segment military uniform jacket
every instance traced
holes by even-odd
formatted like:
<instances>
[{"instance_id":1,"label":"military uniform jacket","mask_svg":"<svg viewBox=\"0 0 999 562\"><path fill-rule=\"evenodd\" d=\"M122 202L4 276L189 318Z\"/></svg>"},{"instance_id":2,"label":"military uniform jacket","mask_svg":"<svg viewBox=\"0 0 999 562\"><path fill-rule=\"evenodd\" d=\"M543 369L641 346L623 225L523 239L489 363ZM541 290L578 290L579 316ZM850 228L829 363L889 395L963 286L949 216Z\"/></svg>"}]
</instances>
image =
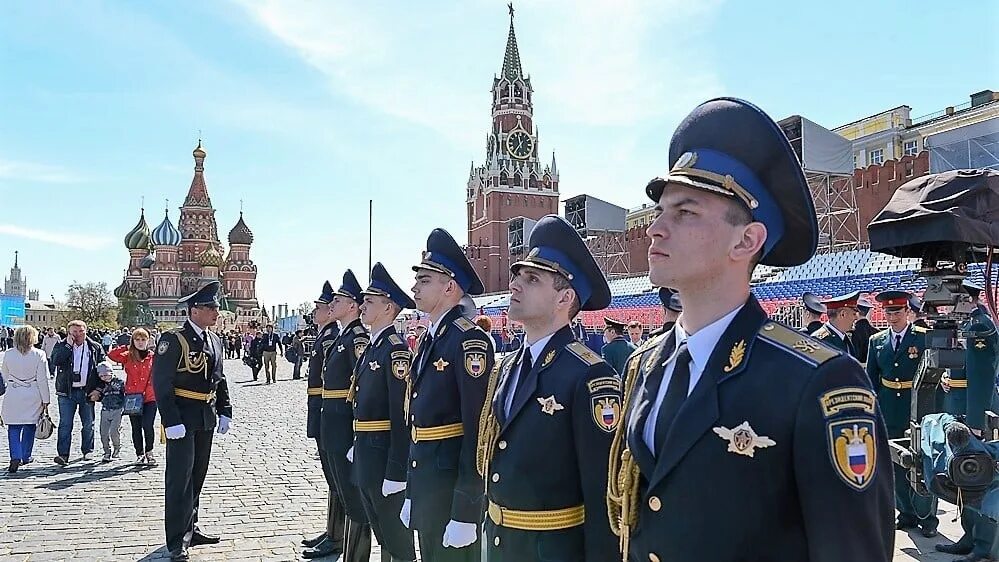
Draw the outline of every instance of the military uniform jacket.
<instances>
[{"instance_id":1,"label":"military uniform jacket","mask_svg":"<svg viewBox=\"0 0 999 562\"><path fill-rule=\"evenodd\" d=\"M841 337L832 329L828 325L824 325L810 334L812 337L821 341L828 346L835 348L851 356L856 356L856 353L848 336L844 334L845 337Z\"/></svg>"},{"instance_id":2,"label":"military uniform jacket","mask_svg":"<svg viewBox=\"0 0 999 562\"><path fill-rule=\"evenodd\" d=\"M603 346L601 353L603 360L609 364L619 376L623 373L626 361L635 348L621 336Z\"/></svg>"},{"instance_id":3,"label":"military uniform jacket","mask_svg":"<svg viewBox=\"0 0 999 562\"><path fill-rule=\"evenodd\" d=\"M876 331L867 318L860 318L855 324L850 336L852 344L857 353L857 359L862 363L866 363L868 356L870 338Z\"/></svg>"},{"instance_id":4,"label":"military uniform jacket","mask_svg":"<svg viewBox=\"0 0 999 562\"><path fill-rule=\"evenodd\" d=\"M584 506L585 523L567 529L548 531L530 531L498 526L487 516L489 560L518 562L527 560L608 562L619 559L617 540L611 532L606 509L607 460L611 440L621 418L620 377L609 365L582 343L575 340L569 327L563 327L554 334L527 374L521 373L518 388L507 417L505 407L522 353L508 354L500 365L499 382L490 407L498 428L486 474L487 497L490 502L508 509L532 511L548 511Z\"/></svg>"},{"instance_id":5,"label":"military uniform jacket","mask_svg":"<svg viewBox=\"0 0 999 562\"><path fill-rule=\"evenodd\" d=\"M476 470L476 459L479 422L486 395L488 380L495 361L492 337L462 316L460 307L455 307L441 318L436 333L430 342L421 341L414 364L409 405L410 425L421 428L445 426L460 423L463 431L460 437L411 443L406 493L412 501L411 524L417 529L428 524L437 525L450 519L465 522L480 522L483 511L483 483Z\"/></svg>"},{"instance_id":6,"label":"military uniform jacket","mask_svg":"<svg viewBox=\"0 0 999 562\"><path fill-rule=\"evenodd\" d=\"M307 418L307 437L319 439L321 436L321 422L323 378L324 365L329 352L337 339L338 333L336 324L331 322L324 327L316 338L312 346L308 361Z\"/></svg>"},{"instance_id":7,"label":"military uniform jacket","mask_svg":"<svg viewBox=\"0 0 999 562\"><path fill-rule=\"evenodd\" d=\"M788 327L770 320L752 295L720 338L699 380L678 412L661 450L655 456L641 438L654 399L640 381L662 368L674 346L671 332L634 353L628 364L626 442L639 469L636 525L630 536L630 557L634 561L660 560L674 562L788 562L884 562L891 561L895 534L892 468L883 424L865 373L854 359Z\"/></svg>"},{"instance_id":8,"label":"military uniform jacket","mask_svg":"<svg viewBox=\"0 0 999 562\"><path fill-rule=\"evenodd\" d=\"M802 332L806 334L812 334L816 331L823 327L825 325L820 321L812 321L805 327L800 330Z\"/></svg>"},{"instance_id":9,"label":"military uniform jacket","mask_svg":"<svg viewBox=\"0 0 999 562\"><path fill-rule=\"evenodd\" d=\"M384 479L405 483L410 442L410 434L404 411L404 404L412 357L406 342L402 340L393 326L388 326L368 348L357 366L353 401L354 417L360 423L382 421L388 423L390 429L382 431L355 431L352 477L355 484L365 489L380 490Z\"/></svg>"},{"instance_id":10,"label":"military uniform jacket","mask_svg":"<svg viewBox=\"0 0 999 562\"><path fill-rule=\"evenodd\" d=\"M890 328L874 334L869 340L867 370L872 386L876 391L890 438L901 438L909 427L912 386L925 344L925 337L927 330L910 324L897 349L893 349L891 340L893 336Z\"/></svg>"},{"instance_id":11,"label":"military uniform jacket","mask_svg":"<svg viewBox=\"0 0 999 562\"><path fill-rule=\"evenodd\" d=\"M996 364L999 348L995 325L988 313L979 307L972 314L970 319L961 327L968 335L965 341L965 369L951 371L951 381L964 380L965 388L958 388L962 383L952 384L945 398L946 410L952 414L965 415L967 424L971 427L985 430L985 410L989 409L991 400L995 391Z\"/></svg>"},{"instance_id":12,"label":"military uniform jacket","mask_svg":"<svg viewBox=\"0 0 999 562\"><path fill-rule=\"evenodd\" d=\"M223 349L221 339L215 334L205 329L204 334L212 340L212 348L208 347L188 321L180 328L163 333L157 346L152 368L153 385L157 400L157 405L164 428L183 424L188 432L199 430L214 430L217 421L216 414L232 418L232 409L226 380L224 376L221 353ZM177 390L214 396L210 401L179 396Z\"/></svg>"},{"instance_id":13,"label":"military uniform jacket","mask_svg":"<svg viewBox=\"0 0 999 562\"><path fill-rule=\"evenodd\" d=\"M345 326L331 347L326 359L323 376L324 397L322 405L321 426L321 436L324 450L346 453L353 443L353 406L347 399L347 394L352 385L354 369L369 343L369 336L359 319L355 319ZM329 397L331 390L335 396Z\"/></svg>"}]
</instances>

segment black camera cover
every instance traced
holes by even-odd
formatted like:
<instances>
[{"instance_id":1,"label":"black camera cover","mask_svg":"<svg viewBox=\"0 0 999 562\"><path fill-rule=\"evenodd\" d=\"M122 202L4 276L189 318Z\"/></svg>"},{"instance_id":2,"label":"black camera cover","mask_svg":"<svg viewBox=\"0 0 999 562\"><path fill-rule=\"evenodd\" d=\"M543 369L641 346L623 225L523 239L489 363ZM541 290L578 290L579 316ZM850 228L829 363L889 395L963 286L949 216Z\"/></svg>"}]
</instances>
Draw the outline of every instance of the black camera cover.
<instances>
[{"instance_id":1,"label":"black camera cover","mask_svg":"<svg viewBox=\"0 0 999 562\"><path fill-rule=\"evenodd\" d=\"M965 243L975 246L999 245L999 172L991 170L958 170L922 176L900 186L885 207L868 226L871 250L906 258L923 258L926 247L944 243Z\"/></svg>"}]
</instances>

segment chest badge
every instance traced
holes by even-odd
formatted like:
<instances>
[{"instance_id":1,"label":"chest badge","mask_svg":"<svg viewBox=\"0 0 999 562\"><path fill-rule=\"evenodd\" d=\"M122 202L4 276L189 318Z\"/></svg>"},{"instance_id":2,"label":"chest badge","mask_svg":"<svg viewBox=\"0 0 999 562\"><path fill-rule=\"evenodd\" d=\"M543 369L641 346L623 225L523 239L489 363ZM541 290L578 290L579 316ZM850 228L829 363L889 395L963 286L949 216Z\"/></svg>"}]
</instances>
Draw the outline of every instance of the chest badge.
<instances>
[{"instance_id":1,"label":"chest badge","mask_svg":"<svg viewBox=\"0 0 999 562\"><path fill-rule=\"evenodd\" d=\"M984 349L986 346L984 340L977 340L975 344L976 349Z\"/></svg>"},{"instance_id":2,"label":"chest badge","mask_svg":"<svg viewBox=\"0 0 999 562\"><path fill-rule=\"evenodd\" d=\"M558 403L553 395L546 398L537 397L537 401L541 406L541 411L546 414L553 415L557 411L563 410L564 406Z\"/></svg>"},{"instance_id":3,"label":"chest badge","mask_svg":"<svg viewBox=\"0 0 999 562\"><path fill-rule=\"evenodd\" d=\"M551 363L554 358L556 354L556 350L551 350L545 357L542 364L542 367L545 367Z\"/></svg>"},{"instance_id":4,"label":"chest badge","mask_svg":"<svg viewBox=\"0 0 999 562\"><path fill-rule=\"evenodd\" d=\"M376 361L373 361L369 362L369 369L372 371L377 371L380 367L379 363Z\"/></svg>"},{"instance_id":5,"label":"chest badge","mask_svg":"<svg viewBox=\"0 0 999 562\"><path fill-rule=\"evenodd\" d=\"M915 346L910 346L907 351L908 355L908 358L912 360L916 359L919 355L919 349Z\"/></svg>"},{"instance_id":6,"label":"chest badge","mask_svg":"<svg viewBox=\"0 0 999 562\"><path fill-rule=\"evenodd\" d=\"M345 350L345 346L341 344L337 346L337 352L341 353Z\"/></svg>"},{"instance_id":7,"label":"chest badge","mask_svg":"<svg viewBox=\"0 0 999 562\"><path fill-rule=\"evenodd\" d=\"M438 372L443 372L448 365L449 367L449 363L442 358L440 358L433 363L433 364Z\"/></svg>"},{"instance_id":8,"label":"chest badge","mask_svg":"<svg viewBox=\"0 0 999 562\"><path fill-rule=\"evenodd\" d=\"M728 441L728 447L726 451L747 456L752 458L755 454L756 448L766 448L777 444L776 442L765 436L759 436L750 425L748 421L744 421L743 423L732 429L721 426L713 428L713 431L723 439Z\"/></svg>"}]
</instances>

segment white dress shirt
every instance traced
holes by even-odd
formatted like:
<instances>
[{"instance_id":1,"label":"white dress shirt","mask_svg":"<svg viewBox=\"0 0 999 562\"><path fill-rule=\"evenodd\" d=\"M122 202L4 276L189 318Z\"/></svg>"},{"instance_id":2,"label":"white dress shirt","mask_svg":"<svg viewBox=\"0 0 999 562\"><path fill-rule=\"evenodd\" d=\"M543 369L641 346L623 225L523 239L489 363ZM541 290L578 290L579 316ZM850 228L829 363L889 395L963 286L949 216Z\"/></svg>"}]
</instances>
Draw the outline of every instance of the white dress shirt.
<instances>
[{"instance_id":1,"label":"white dress shirt","mask_svg":"<svg viewBox=\"0 0 999 562\"><path fill-rule=\"evenodd\" d=\"M719 340L734 318L744 305L741 305L729 313L693 334L689 335L685 332L679 321L673 327L677 349L685 340L691 357L690 366L690 379L687 393L688 397L699 381L710 357ZM656 422L674 370L677 354L675 349L672 355L666 360L663 378L642 434L643 440L653 454L657 454L654 444Z\"/></svg>"},{"instance_id":2,"label":"white dress shirt","mask_svg":"<svg viewBox=\"0 0 999 562\"><path fill-rule=\"evenodd\" d=\"M206 334L206 331L189 320L188 319L188 323L193 329L200 338L205 342L205 346L207 347L209 352L214 356L215 355L215 351L213 343Z\"/></svg>"},{"instance_id":3,"label":"white dress shirt","mask_svg":"<svg viewBox=\"0 0 999 562\"><path fill-rule=\"evenodd\" d=\"M388 328L392 326L392 324L389 324L380 329L376 332L370 334L370 344L368 345L374 346L378 340L379 336L385 332Z\"/></svg>"},{"instance_id":4,"label":"white dress shirt","mask_svg":"<svg viewBox=\"0 0 999 562\"><path fill-rule=\"evenodd\" d=\"M80 373L80 380L72 383L73 388L81 388L86 387L89 370L90 356L91 354L86 338L83 344L78 346L72 343L73 351L73 373Z\"/></svg>"},{"instance_id":5,"label":"white dress shirt","mask_svg":"<svg viewBox=\"0 0 999 562\"><path fill-rule=\"evenodd\" d=\"M508 417L510 411L522 369L523 365L518 362L516 372L513 373L505 387L506 394L504 408L504 412ZM532 365L538 361L538 358L554 334L554 332L540 339L535 343L527 346L531 355L532 361ZM525 343L527 341L525 335ZM526 376L527 373L522 373Z\"/></svg>"},{"instance_id":6,"label":"white dress shirt","mask_svg":"<svg viewBox=\"0 0 999 562\"><path fill-rule=\"evenodd\" d=\"M896 333L893 329L889 328L891 332L891 339L890 344L893 351L897 351L895 344L897 338L900 344L902 339L904 339L909 327L908 323L902 332Z\"/></svg>"}]
</instances>

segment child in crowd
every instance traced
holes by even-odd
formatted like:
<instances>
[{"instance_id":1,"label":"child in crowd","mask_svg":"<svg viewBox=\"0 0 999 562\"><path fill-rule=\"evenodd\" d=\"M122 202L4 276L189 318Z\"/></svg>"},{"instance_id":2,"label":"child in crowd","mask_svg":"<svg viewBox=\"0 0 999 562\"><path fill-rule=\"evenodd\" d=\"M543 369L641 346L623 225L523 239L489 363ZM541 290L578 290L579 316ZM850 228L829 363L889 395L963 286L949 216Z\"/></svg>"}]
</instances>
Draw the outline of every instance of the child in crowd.
<instances>
[{"instance_id":1,"label":"child in crowd","mask_svg":"<svg viewBox=\"0 0 999 562\"><path fill-rule=\"evenodd\" d=\"M101 400L102 406L100 424L100 436L104 451L102 462L107 463L114 459L118 458L120 450L120 429L124 403L124 381L115 375L109 362L104 361L97 366L97 372L105 387L101 391ZM110 445L113 444L113 451Z\"/></svg>"}]
</instances>

